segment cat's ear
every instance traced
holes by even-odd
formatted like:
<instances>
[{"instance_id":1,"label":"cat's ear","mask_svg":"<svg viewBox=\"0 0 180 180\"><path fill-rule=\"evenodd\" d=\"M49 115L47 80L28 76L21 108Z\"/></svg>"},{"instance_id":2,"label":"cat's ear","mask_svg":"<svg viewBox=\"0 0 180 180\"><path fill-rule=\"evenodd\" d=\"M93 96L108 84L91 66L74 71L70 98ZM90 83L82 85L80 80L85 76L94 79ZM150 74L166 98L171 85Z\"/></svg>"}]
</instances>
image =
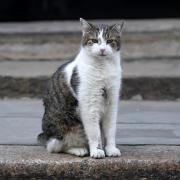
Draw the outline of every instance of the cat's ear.
<instances>
[{"instance_id":1,"label":"cat's ear","mask_svg":"<svg viewBox=\"0 0 180 180\"><path fill-rule=\"evenodd\" d=\"M124 28L124 24L125 24L123 20L120 24L115 24L111 26L111 30L114 31L118 32L120 35L121 37L122 33L122 32Z\"/></svg>"},{"instance_id":2,"label":"cat's ear","mask_svg":"<svg viewBox=\"0 0 180 180\"><path fill-rule=\"evenodd\" d=\"M92 25L82 18L80 18L80 22L82 29L83 35L85 32L89 32L91 30L92 26Z\"/></svg>"}]
</instances>

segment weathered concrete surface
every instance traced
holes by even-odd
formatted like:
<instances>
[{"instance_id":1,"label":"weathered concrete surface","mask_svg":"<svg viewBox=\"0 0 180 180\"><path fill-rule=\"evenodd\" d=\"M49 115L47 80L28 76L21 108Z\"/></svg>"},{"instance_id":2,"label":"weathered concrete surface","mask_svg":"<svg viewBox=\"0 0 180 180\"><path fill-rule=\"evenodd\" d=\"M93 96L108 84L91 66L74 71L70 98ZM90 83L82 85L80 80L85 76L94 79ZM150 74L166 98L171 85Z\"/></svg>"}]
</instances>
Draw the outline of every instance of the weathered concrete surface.
<instances>
[{"instance_id":1,"label":"weathered concrete surface","mask_svg":"<svg viewBox=\"0 0 180 180\"><path fill-rule=\"evenodd\" d=\"M77 21L53 22L44 22L22 23L10 23L6 24L2 23L0 25L0 60L48 60L68 58L74 56L79 49L80 41L80 24L77 19ZM137 58L135 59L152 58L160 58L162 57L175 58L180 56L180 22L177 18L177 20L146 20L144 21L128 20L122 38L122 55L124 59L130 59ZM112 20L110 21L100 20L98 21L93 21L96 23L105 23L112 24L120 20Z\"/></svg>"},{"instance_id":2,"label":"weathered concrete surface","mask_svg":"<svg viewBox=\"0 0 180 180\"><path fill-rule=\"evenodd\" d=\"M117 124L117 135L116 139L117 144L161 144L180 145L180 102L165 102L131 101L121 101L120 106ZM43 110L42 101L38 100L23 99L19 100L0 100L0 144L24 144L29 145L37 143L36 139L37 135L41 132L41 121L44 109Z\"/></svg>"},{"instance_id":3,"label":"weathered concrete surface","mask_svg":"<svg viewBox=\"0 0 180 180\"><path fill-rule=\"evenodd\" d=\"M169 179L176 180L180 179L180 146L119 146L122 152L122 156L118 158L107 158L95 160L88 157L80 158L74 156L63 154L48 154L43 147L35 146L0 146L0 178L3 179L66 179L74 178L83 179L127 179L132 180L146 179L150 180L159 179Z\"/></svg>"}]
</instances>

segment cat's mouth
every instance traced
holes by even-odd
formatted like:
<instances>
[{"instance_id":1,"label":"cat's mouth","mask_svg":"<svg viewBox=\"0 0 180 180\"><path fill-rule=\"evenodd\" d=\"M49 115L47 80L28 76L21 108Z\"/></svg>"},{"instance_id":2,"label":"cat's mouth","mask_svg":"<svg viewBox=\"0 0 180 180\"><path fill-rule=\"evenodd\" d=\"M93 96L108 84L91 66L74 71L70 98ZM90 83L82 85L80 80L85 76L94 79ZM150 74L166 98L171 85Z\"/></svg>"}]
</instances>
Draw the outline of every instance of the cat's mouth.
<instances>
[{"instance_id":1,"label":"cat's mouth","mask_svg":"<svg viewBox=\"0 0 180 180\"><path fill-rule=\"evenodd\" d=\"M108 55L106 54L101 54L103 53L99 54L99 56L103 56L101 57L106 56Z\"/></svg>"}]
</instances>

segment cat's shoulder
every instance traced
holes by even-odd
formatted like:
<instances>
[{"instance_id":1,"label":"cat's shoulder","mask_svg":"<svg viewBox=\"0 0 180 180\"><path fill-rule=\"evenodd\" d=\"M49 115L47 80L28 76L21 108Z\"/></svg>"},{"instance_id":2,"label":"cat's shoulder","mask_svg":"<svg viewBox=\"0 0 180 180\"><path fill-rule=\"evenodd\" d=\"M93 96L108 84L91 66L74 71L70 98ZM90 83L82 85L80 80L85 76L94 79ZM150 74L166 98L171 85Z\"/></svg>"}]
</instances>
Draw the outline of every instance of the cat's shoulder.
<instances>
[{"instance_id":1,"label":"cat's shoulder","mask_svg":"<svg viewBox=\"0 0 180 180\"><path fill-rule=\"evenodd\" d=\"M57 72L61 72L64 71L67 66L71 64L74 60L75 59L70 59L72 60L68 60L68 61L64 63L60 66L59 67L57 70Z\"/></svg>"}]
</instances>

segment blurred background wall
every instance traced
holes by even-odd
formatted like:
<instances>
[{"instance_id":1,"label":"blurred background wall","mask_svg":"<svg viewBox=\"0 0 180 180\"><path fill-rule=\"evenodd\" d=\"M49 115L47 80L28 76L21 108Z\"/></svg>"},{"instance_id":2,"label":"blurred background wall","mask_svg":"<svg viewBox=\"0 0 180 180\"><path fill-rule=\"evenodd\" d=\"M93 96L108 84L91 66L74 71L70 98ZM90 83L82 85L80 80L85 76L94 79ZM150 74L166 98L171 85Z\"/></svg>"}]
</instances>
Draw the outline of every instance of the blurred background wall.
<instances>
[{"instance_id":1,"label":"blurred background wall","mask_svg":"<svg viewBox=\"0 0 180 180\"><path fill-rule=\"evenodd\" d=\"M133 19L158 18L180 18L180 2L176 1L150 0L121 0L117 1L107 0L102 1L94 0L87 1L83 0L0 0L0 21L23 21L46 20L57 20L76 19L82 16L88 19L114 19L118 18Z\"/></svg>"}]
</instances>

